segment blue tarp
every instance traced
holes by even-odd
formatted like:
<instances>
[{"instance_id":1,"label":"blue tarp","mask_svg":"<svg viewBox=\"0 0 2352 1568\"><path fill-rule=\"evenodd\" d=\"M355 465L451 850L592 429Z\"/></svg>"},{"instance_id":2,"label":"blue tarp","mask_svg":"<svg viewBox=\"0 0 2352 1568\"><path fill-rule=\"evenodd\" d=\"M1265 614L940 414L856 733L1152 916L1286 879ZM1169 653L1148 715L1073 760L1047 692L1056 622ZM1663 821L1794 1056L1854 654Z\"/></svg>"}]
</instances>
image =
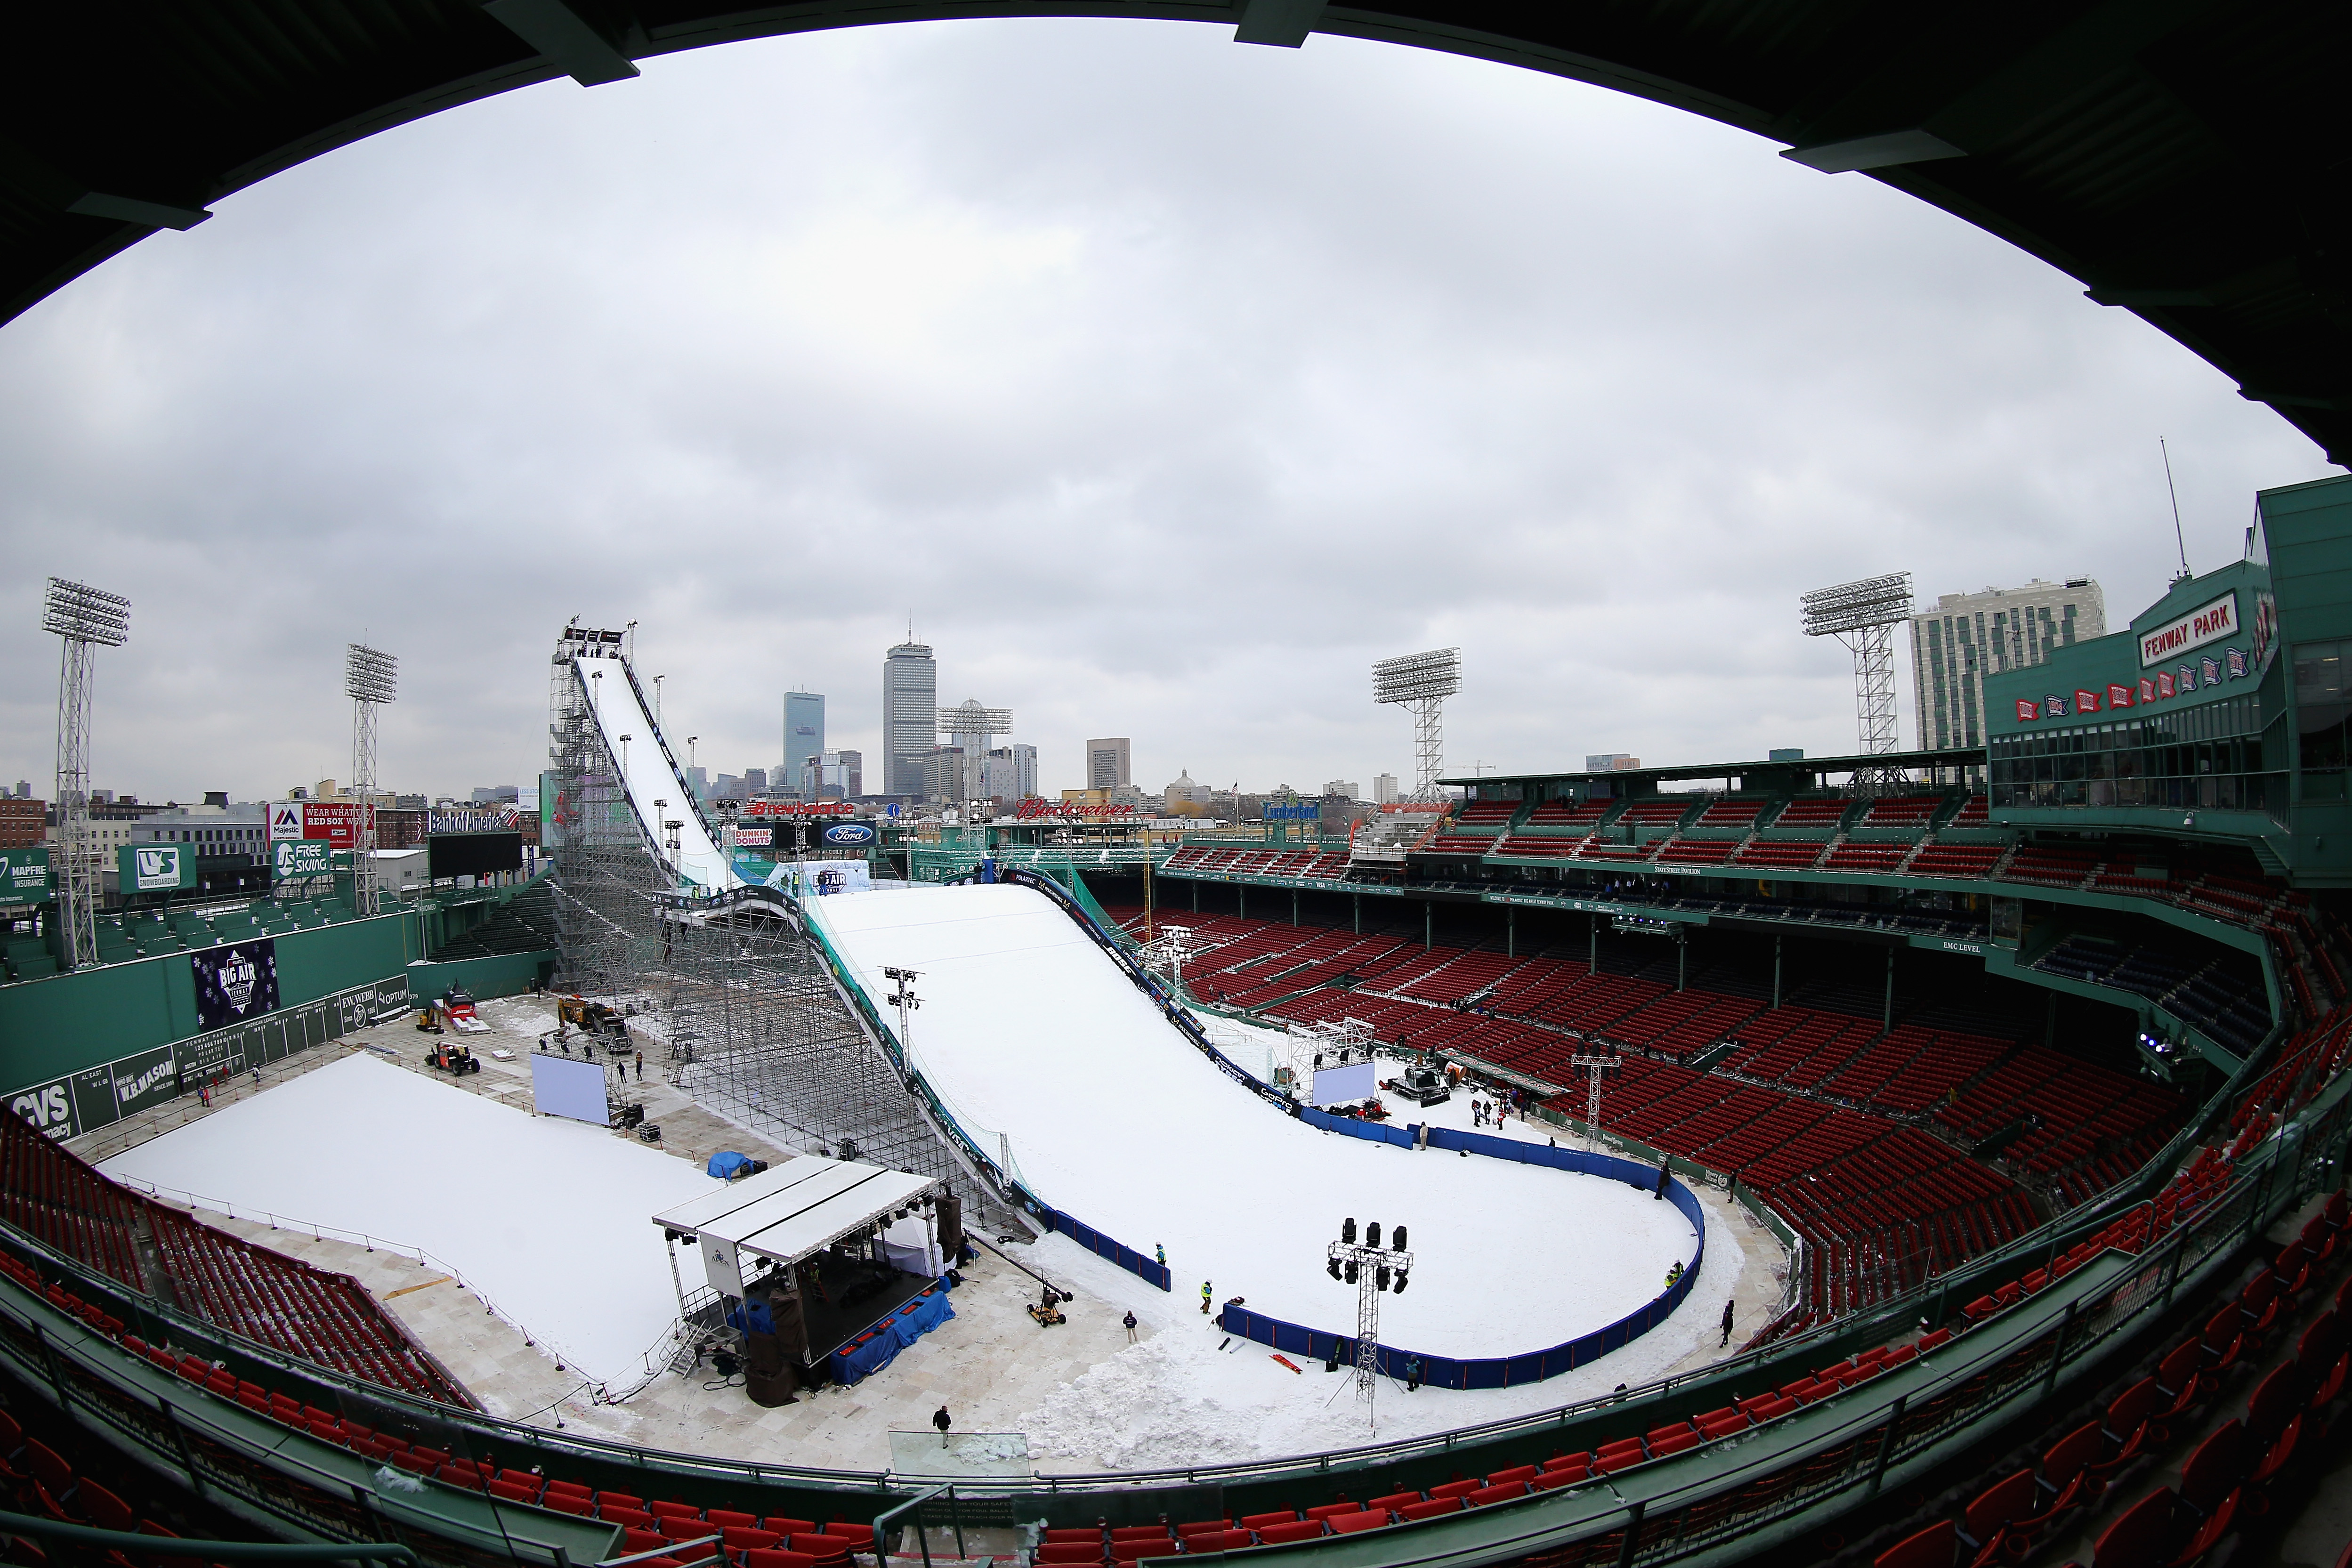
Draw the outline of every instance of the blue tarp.
<instances>
[{"instance_id":1,"label":"blue tarp","mask_svg":"<svg viewBox=\"0 0 2352 1568\"><path fill-rule=\"evenodd\" d=\"M835 1352L831 1359L835 1380L847 1386L887 1366L915 1340L956 1315L949 1298L945 1279L872 1328L861 1341Z\"/></svg>"},{"instance_id":2,"label":"blue tarp","mask_svg":"<svg viewBox=\"0 0 2352 1568\"><path fill-rule=\"evenodd\" d=\"M750 1332L772 1334L775 1331L772 1309L764 1298L753 1297L742 1307L730 1307L725 1314L728 1326Z\"/></svg>"},{"instance_id":3,"label":"blue tarp","mask_svg":"<svg viewBox=\"0 0 2352 1568\"><path fill-rule=\"evenodd\" d=\"M707 1173L713 1177L730 1180L746 1172L752 1163L749 1157L738 1152L723 1151L712 1155L707 1166Z\"/></svg>"}]
</instances>

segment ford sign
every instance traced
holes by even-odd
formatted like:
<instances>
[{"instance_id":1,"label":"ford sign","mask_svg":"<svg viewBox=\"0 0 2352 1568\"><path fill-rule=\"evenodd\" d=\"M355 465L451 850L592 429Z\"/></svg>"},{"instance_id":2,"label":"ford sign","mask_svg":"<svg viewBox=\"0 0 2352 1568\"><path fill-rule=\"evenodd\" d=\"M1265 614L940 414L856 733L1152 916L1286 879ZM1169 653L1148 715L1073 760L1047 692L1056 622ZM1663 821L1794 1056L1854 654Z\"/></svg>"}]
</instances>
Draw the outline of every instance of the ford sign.
<instances>
[{"instance_id":1,"label":"ford sign","mask_svg":"<svg viewBox=\"0 0 2352 1568\"><path fill-rule=\"evenodd\" d=\"M873 843L876 832L869 824L859 822L830 824L822 830L822 841L825 846L839 847L865 846Z\"/></svg>"}]
</instances>

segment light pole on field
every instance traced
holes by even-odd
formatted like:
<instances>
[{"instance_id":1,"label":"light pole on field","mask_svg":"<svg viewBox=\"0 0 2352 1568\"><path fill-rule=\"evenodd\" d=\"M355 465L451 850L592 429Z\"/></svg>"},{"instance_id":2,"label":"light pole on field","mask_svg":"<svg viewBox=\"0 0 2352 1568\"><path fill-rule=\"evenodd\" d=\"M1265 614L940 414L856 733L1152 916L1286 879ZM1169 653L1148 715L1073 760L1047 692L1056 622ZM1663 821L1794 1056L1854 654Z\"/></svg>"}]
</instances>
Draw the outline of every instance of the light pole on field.
<instances>
[{"instance_id":1,"label":"light pole on field","mask_svg":"<svg viewBox=\"0 0 2352 1568\"><path fill-rule=\"evenodd\" d=\"M1371 1430L1377 1431L1375 1397L1378 1384L1379 1311L1381 1294L1391 1289L1402 1295L1414 1258L1406 1248L1406 1227L1397 1225L1387 1250L1381 1247L1381 1227L1379 1222L1368 1222L1360 1245L1354 1218L1344 1219L1339 1239L1327 1245L1327 1272L1335 1280L1358 1286L1359 1305L1354 1380L1357 1397L1365 1404Z\"/></svg>"}]
</instances>

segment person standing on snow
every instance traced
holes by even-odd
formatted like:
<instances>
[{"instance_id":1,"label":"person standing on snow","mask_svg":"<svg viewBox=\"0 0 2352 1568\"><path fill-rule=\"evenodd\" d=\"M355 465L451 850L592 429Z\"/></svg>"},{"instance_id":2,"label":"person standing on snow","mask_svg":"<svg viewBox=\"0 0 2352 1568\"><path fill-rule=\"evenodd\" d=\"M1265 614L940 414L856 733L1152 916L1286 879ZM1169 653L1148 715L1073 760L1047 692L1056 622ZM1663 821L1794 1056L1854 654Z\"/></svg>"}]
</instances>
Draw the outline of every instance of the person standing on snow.
<instances>
[{"instance_id":1,"label":"person standing on snow","mask_svg":"<svg viewBox=\"0 0 2352 1568\"><path fill-rule=\"evenodd\" d=\"M1211 1281L1204 1280L1201 1288L1201 1311L1204 1316L1210 1312L1213 1293Z\"/></svg>"},{"instance_id":2,"label":"person standing on snow","mask_svg":"<svg viewBox=\"0 0 2352 1568\"><path fill-rule=\"evenodd\" d=\"M1122 1321L1126 1331L1129 1342L1133 1343L1137 1342L1138 1321L1131 1310L1124 1314Z\"/></svg>"}]
</instances>

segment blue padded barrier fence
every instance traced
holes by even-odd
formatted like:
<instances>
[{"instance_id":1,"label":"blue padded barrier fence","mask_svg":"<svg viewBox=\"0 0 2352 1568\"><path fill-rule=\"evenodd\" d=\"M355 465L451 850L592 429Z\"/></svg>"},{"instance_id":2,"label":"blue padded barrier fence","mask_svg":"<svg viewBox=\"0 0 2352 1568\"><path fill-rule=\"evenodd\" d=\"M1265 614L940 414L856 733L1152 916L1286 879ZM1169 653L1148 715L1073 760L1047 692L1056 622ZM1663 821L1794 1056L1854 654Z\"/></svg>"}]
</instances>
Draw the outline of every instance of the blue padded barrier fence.
<instances>
[{"instance_id":1,"label":"blue padded barrier fence","mask_svg":"<svg viewBox=\"0 0 2352 1568\"><path fill-rule=\"evenodd\" d=\"M1031 1203L1032 1213L1047 1222L1052 1230L1069 1237L1082 1247L1165 1291L1173 1289L1171 1269L1163 1265L1033 1196Z\"/></svg>"}]
</instances>

